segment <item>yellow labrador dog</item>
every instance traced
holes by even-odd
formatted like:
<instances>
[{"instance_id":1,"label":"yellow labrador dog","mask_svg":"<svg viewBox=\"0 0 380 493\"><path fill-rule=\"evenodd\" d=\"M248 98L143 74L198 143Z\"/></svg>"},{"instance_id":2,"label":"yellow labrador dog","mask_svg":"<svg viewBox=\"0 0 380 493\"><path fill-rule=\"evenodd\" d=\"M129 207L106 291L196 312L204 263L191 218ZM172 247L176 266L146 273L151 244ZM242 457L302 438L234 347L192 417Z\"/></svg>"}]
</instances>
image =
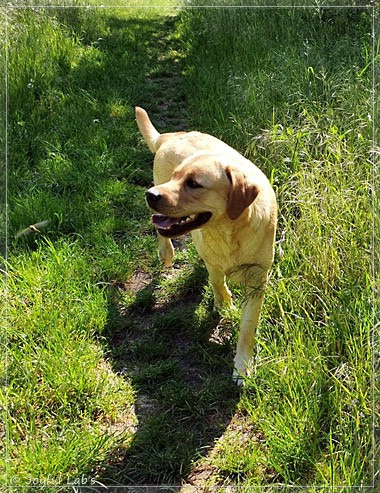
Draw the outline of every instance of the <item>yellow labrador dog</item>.
<instances>
[{"instance_id":1,"label":"yellow labrador dog","mask_svg":"<svg viewBox=\"0 0 380 493\"><path fill-rule=\"evenodd\" d=\"M244 287L244 298L242 304L242 319L234 365L233 380L241 385L252 361L256 328L258 324L268 272L273 261L277 211L275 194L267 178L255 165L229 146L213 136L194 131L159 134L142 108L136 107L135 111L138 127L149 148L155 155L153 172L155 185L146 192L147 203L154 213L151 220L158 230L158 245L160 258L166 267L171 267L174 250L170 239L191 232L197 251L206 264L214 294L215 305L219 308L222 304L231 305L231 294L225 282L226 276Z\"/></svg>"}]
</instances>

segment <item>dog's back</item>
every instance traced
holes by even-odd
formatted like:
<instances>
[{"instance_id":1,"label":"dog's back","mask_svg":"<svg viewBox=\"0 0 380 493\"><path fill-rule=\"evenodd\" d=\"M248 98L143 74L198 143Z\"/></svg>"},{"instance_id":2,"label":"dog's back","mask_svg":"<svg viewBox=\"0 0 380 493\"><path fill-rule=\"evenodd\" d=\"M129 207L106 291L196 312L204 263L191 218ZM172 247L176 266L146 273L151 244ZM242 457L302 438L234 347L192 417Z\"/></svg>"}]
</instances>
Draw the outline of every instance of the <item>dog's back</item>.
<instances>
[{"instance_id":1,"label":"dog's back","mask_svg":"<svg viewBox=\"0 0 380 493\"><path fill-rule=\"evenodd\" d=\"M155 184L161 184L169 180L172 176L173 170L187 158L198 152L203 152L207 153L240 155L237 151L226 144L214 136L196 131L184 132L176 132L160 134L153 125L148 115L144 109L136 106L135 114L138 127L151 152L155 154L153 174Z\"/></svg>"}]
</instances>

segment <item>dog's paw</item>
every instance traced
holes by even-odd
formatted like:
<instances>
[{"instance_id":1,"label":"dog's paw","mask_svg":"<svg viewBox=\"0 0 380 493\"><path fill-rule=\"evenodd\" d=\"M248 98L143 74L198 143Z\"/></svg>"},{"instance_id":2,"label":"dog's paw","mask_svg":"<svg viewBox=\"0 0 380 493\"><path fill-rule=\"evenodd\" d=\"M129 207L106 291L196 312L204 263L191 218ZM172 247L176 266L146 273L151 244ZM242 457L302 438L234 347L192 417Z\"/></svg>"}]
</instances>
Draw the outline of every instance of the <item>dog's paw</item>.
<instances>
[{"instance_id":1,"label":"dog's paw","mask_svg":"<svg viewBox=\"0 0 380 493\"><path fill-rule=\"evenodd\" d=\"M161 259L163 263L165 269L170 269L173 265L172 259L166 259L168 260L162 259Z\"/></svg>"},{"instance_id":2,"label":"dog's paw","mask_svg":"<svg viewBox=\"0 0 380 493\"><path fill-rule=\"evenodd\" d=\"M234 369L232 377L233 381L237 386L242 387L245 385L245 375L244 375L236 369Z\"/></svg>"},{"instance_id":3,"label":"dog's paw","mask_svg":"<svg viewBox=\"0 0 380 493\"><path fill-rule=\"evenodd\" d=\"M168 269L172 267L173 263L173 257L174 257L173 253L170 249L168 250L164 250L160 249L159 252L159 258L164 267L164 268Z\"/></svg>"}]
</instances>

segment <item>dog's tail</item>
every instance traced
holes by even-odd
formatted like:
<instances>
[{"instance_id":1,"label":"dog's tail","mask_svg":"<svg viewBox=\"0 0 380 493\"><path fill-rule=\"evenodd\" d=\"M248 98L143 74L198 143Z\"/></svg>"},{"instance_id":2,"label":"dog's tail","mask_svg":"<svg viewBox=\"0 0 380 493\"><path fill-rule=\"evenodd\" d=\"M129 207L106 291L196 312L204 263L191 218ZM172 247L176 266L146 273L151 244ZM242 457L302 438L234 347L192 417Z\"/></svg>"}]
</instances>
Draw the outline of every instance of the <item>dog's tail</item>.
<instances>
[{"instance_id":1,"label":"dog's tail","mask_svg":"<svg viewBox=\"0 0 380 493\"><path fill-rule=\"evenodd\" d=\"M135 114L138 127L148 146L151 152L154 153L157 151L157 141L160 136L159 132L155 128L151 122L147 113L145 110L139 107L135 107Z\"/></svg>"}]
</instances>

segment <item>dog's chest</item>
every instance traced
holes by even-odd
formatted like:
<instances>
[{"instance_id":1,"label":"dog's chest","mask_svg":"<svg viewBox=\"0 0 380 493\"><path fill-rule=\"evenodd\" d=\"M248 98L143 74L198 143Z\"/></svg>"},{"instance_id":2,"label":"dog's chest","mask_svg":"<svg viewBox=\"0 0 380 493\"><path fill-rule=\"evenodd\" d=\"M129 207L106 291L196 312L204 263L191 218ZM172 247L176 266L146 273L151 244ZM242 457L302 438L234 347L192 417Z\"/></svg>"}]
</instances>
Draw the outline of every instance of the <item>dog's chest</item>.
<instances>
[{"instance_id":1,"label":"dog's chest","mask_svg":"<svg viewBox=\"0 0 380 493\"><path fill-rule=\"evenodd\" d=\"M232 232L224 231L222 235L220 231L209 232L211 231L205 232L200 229L192 232L193 240L199 255L206 263L226 273L232 270L238 265L240 264L244 256L242 247L233 236Z\"/></svg>"}]
</instances>

